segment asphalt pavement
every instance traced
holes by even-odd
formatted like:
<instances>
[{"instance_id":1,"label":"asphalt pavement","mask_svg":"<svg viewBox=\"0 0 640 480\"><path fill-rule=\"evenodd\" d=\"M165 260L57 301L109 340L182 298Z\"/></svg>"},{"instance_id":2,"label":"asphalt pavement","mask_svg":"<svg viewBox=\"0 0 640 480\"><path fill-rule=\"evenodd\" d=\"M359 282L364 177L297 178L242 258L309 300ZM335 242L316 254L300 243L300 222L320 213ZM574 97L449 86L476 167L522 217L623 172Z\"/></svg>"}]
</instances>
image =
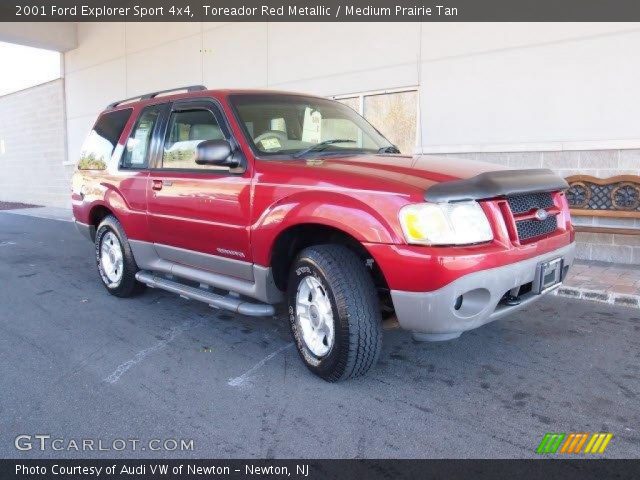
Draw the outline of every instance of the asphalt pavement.
<instances>
[{"instance_id":1,"label":"asphalt pavement","mask_svg":"<svg viewBox=\"0 0 640 480\"><path fill-rule=\"evenodd\" d=\"M416 343L403 330L386 330L380 362L365 377L331 385L311 375L300 361L283 317L265 319L236 316L156 289L135 298L121 300L106 293L95 268L93 245L78 234L71 222L0 213L0 458L126 458L130 457L241 458L495 458L536 457L535 449L546 432L611 432L614 436L603 457L640 457L640 310L551 296L510 317L462 335L458 340L440 343Z\"/></svg>"}]
</instances>

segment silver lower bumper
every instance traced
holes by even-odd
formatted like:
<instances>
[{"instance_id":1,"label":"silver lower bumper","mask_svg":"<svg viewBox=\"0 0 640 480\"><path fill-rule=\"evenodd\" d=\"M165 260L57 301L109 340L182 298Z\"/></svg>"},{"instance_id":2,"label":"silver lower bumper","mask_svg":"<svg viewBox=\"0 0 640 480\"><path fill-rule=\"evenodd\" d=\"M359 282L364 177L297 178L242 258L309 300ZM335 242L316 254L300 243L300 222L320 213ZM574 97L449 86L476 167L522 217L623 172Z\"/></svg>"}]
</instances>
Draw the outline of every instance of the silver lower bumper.
<instances>
[{"instance_id":1,"label":"silver lower bumper","mask_svg":"<svg viewBox=\"0 0 640 480\"><path fill-rule=\"evenodd\" d=\"M473 329L509 314L535 301L544 295L529 293L521 296L519 305L511 306L499 303L503 296L510 290L535 280L537 267L540 263L561 257L566 268L572 264L575 256L575 243L565 247L530 259L499 267L477 272L464 276L437 290L429 292L412 292L392 290L391 294L398 322L403 329L413 331L417 340L444 340L457 337L461 332ZM455 309L456 299L462 295L462 305Z\"/></svg>"}]
</instances>

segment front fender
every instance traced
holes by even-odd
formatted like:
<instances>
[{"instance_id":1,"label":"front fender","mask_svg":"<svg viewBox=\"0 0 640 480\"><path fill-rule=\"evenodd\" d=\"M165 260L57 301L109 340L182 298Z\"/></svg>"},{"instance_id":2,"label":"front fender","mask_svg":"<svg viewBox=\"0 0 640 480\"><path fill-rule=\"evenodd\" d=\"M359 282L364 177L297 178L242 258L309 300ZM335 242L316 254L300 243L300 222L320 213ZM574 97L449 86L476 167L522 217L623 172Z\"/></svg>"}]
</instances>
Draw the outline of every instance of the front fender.
<instances>
[{"instance_id":1,"label":"front fender","mask_svg":"<svg viewBox=\"0 0 640 480\"><path fill-rule=\"evenodd\" d=\"M322 191L307 191L295 193L279 200L267 208L252 225L252 243L255 263L268 266L272 248L278 236L286 229L301 224L316 224L331 227L350 235L360 242L394 244L403 242L401 229L397 221L397 212L406 201L402 199L373 192L365 199L355 198L346 194Z\"/></svg>"}]
</instances>

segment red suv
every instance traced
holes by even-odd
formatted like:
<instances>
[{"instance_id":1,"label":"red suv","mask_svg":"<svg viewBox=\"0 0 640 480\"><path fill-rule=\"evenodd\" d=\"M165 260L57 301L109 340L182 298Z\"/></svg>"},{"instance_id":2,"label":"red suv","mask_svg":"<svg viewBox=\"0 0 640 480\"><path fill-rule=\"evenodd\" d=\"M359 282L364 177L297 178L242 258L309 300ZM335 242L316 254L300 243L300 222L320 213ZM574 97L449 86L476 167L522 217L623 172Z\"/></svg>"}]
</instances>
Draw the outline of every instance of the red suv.
<instances>
[{"instance_id":1,"label":"red suv","mask_svg":"<svg viewBox=\"0 0 640 480\"><path fill-rule=\"evenodd\" d=\"M454 159L403 155L369 123L347 106L328 99L284 92L211 90L198 86L154 93L110 104L100 116L85 142L73 181L73 207L77 228L95 243L97 265L101 280L112 295L130 297L148 285L246 315L272 316L278 303L287 302L290 327L302 360L312 372L332 382L365 373L376 361L381 350L382 318L395 315L400 326L420 340L445 340L511 313L559 286L574 258L574 235L564 191L568 184L549 170L505 170L493 165Z\"/></svg>"}]
</instances>

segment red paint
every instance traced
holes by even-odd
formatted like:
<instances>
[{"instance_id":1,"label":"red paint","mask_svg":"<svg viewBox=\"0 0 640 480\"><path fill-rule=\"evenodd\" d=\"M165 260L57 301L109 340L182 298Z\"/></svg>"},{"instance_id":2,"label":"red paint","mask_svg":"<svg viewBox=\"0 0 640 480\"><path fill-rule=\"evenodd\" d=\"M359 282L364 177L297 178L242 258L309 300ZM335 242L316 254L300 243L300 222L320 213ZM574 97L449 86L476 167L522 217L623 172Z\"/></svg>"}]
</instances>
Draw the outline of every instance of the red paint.
<instances>
[{"instance_id":1,"label":"red paint","mask_svg":"<svg viewBox=\"0 0 640 480\"><path fill-rule=\"evenodd\" d=\"M557 249L574 241L565 195L561 193L554 195L555 206L550 213L557 213L559 230L541 239L522 244L517 239L514 220L505 201L500 199L481 202L494 231L494 240L486 244L466 247L433 247L406 245L398 219L398 211L404 205L423 201L424 190L435 183L469 177L502 167L459 159L389 155L371 155L291 160L259 160L248 145L227 101L228 91L205 91L163 97L122 106L135 110L118 143L123 146L129 136L138 113L146 105L187 98L214 98L219 101L248 162L246 170L242 175L229 175L210 172L184 173L155 171L125 172L111 164L106 171L77 171L73 179L75 188L84 185L84 199L77 192L72 195L74 215L79 222L91 223L92 210L98 207L106 207L114 213L131 239L160 243L236 259L218 249L242 252L245 260L269 267L272 246L280 233L292 226L308 223L327 225L343 231L360 241L380 266L391 289L414 291L429 291L440 287L466 274L523 260ZM162 187L162 180L172 182L171 186Z\"/></svg>"}]
</instances>

